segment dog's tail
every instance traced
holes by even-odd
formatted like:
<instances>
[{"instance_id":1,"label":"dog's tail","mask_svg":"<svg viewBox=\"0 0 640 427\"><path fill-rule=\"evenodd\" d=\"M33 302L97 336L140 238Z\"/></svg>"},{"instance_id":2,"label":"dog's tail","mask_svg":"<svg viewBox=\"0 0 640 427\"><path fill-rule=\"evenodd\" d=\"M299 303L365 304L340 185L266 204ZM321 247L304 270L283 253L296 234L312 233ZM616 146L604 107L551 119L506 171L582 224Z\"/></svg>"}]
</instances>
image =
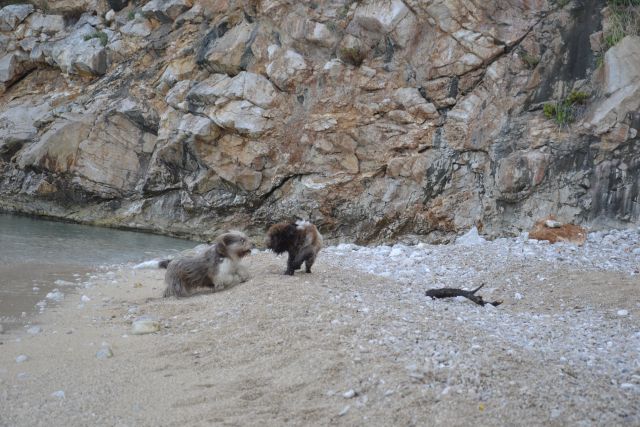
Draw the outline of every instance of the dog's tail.
<instances>
[{"instance_id":1,"label":"dog's tail","mask_svg":"<svg viewBox=\"0 0 640 427\"><path fill-rule=\"evenodd\" d=\"M166 259L164 260L152 260L143 262L134 266L133 268L136 269L166 269L171 261L170 259Z\"/></svg>"}]
</instances>

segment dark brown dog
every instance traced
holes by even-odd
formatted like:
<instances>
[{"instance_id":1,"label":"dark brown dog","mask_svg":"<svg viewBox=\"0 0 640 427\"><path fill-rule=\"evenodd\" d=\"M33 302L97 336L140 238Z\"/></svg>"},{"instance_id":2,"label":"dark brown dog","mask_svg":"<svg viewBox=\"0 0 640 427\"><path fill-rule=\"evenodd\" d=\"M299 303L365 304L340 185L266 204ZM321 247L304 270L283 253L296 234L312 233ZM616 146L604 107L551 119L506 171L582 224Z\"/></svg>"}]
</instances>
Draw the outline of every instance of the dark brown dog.
<instances>
[{"instance_id":1,"label":"dark brown dog","mask_svg":"<svg viewBox=\"0 0 640 427\"><path fill-rule=\"evenodd\" d=\"M288 252L288 257L287 268L284 274L293 275L296 270L300 269L304 261L307 273L311 273L311 267L315 260L318 253L322 247L323 241L322 235L318 231L315 225L309 222L300 220L293 223L280 223L272 225L267 232L266 241L266 246L277 254Z\"/></svg>"},{"instance_id":2,"label":"dark brown dog","mask_svg":"<svg viewBox=\"0 0 640 427\"><path fill-rule=\"evenodd\" d=\"M188 296L194 289L203 287L218 291L248 280L249 275L245 266L240 263L241 258L250 253L253 245L245 234L237 231L232 231L221 235L216 239L216 243L199 256L158 262L160 267L166 267L165 281L167 286L163 297L175 296L180 297Z\"/></svg>"}]
</instances>

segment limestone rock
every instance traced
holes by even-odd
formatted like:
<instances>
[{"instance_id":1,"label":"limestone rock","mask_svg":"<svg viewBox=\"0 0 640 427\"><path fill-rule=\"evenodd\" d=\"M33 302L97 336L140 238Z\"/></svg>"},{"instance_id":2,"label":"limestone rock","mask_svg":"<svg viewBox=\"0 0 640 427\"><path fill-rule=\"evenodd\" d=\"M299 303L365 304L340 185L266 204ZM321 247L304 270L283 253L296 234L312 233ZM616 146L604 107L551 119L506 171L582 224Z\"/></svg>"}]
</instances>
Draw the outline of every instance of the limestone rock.
<instances>
[{"instance_id":1,"label":"limestone rock","mask_svg":"<svg viewBox=\"0 0 640 427\"><path fill-rule=\"evenodd\" d=\"M12 31L34 11L33 5L29 4L14 4L3 7L0 11L0 31Z\"/></svg>"},{"instance_id":2,"label":"limestone rock","mask_svg":"<svg viewBox=\"0 0 640 427\"><path fill-rule=\"evenodd\" d=\"M63 15L47 15L37 12L30 15L27 20L27 23L32 32L43 33L49 35L54 35L62 32L66 29Z\"/></svg>"},{"instance_id":3,"label":"limestone rock","mask_svg":"<svg viewBox=\"0 0 640 427\"><path fill-rule=\"evenodd\" d=\"M140 335L154 333L160 331L160 324L158 321L149 319L141 319L139 320L135 320L132 324L131 333L135 335Z\"/></svg>"},{"instance_id":4,"label":"limestone rock","mask_svg":"<svg viewBox=\"0 0 640 427\"><path fill-rule=\"evenodd\" d=\"M206 36L201 57L198 61L213 72L234 75L238 74L246 66L247 54L247 48L251 41L255 29L254 25L243 21L229 30L220 37L215 37L217 33L210 33L212 36Z\"/></svg>"},{"instance_id":5,"label":"limestone rock","mask_svg":"<svg viewBox=\"0 0 640 427\"><path fill-rule=\"evenodd\" d=\"M309 74L310 70L303 56L294 50L288 49L281 49L273 45L269 47L269 57L270 61L267 65L266 72L269 77L281 90L288 91L295 90L296 86L300 84Z\"/></svg>"},{"instance_id":6,"label":"limestone rock","mask_svg":"<svg viewBox=\"0 0 640 427\"><path fill-rule=\"evenodd\" d=\"M604 54L604 78L603 91L606 97L598 103L591 115L589 124L597 135L610 131L618 122L624 121L628 114L640 110L640 36L627 36Z\"/></svg>"},{"instance_id":7,"label":"limestone rock","mask_svg":"<svg viewBox=\"0 0 640 427\"><path fill-rule=\"evenodd\" d=\"M106 51L102 45L100 39L96 37L90 38L97 31L91 26L87 24L78 29L67 37L55 43L51 50L51 59L62 71L70 74L91 75L101 75L105 73L107 68L107 58Z\"/></svg>"},{"instance_id":8,"label":"limestone rock","mask_svg":"<svg viewBox=\"0 0 640 427\"><path fill-rule=\"evenodd\" d=\"M141 12L146 18L154 18L163 22L172 22L180 15L191 8L192 4L191 0L152 0L142 7Z\"/></svg>"}]
</instances>

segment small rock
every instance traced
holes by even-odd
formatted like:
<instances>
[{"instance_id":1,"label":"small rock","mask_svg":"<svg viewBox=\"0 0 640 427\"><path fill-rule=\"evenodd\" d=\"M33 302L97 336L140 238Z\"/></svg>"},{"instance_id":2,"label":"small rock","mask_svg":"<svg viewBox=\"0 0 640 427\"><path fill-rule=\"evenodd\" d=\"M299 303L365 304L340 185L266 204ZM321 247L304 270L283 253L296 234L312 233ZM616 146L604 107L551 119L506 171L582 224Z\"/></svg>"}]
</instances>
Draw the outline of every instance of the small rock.
<instances>
[{"instance_id":1,"label":"small rock","mask_svg":"<svg viewBox=\"0 0 640 427\"><path fill-rule=\"evenodd\" d=\"M115 11L112 9L110 9L105 15L105 21L109 23L112 22L115 17Z\"/></svg>"},{"instance_id":2,"label":"small rock","mask_svg":"<svg viewBox=\"0 0 640 427\"><path fill-rule=\"evenodd\" d=\"M340 411L338 415L340 416L344 416L345 415L349 412L350 408L350 405L347 405Z\"/></svg>"},{"instance_id":3,"label":"small rock","mask_svg":"<svg viewBox=\"0 0 640 427\"><path fill-rule=\"evenodd\" d=\"M51 292L47 293L46 298L55 301L62 301L63 297L64 299L64 294L57 289L55 289Z\"/></svg>"},{"instance_id":4,"label":"small rock","mask_svg":"<svg viewBox=\"0 0 640 427\"><path fill-rule=\"evenodd\" d=\"M549 228L559 228L563 225L559 222L554 220L549 219L544 222L545 226Z\"/></svg>"},{"instance_id":5,"label":"small rock","mask_svg":"<svg viewBox=\"0 0 640 427\"><path fill-rule=\"evenodd\" d=\"M90 301L91 300L88 296L84 295L82 295L81 300L81 302L85 303Z\"/></svg>"},{"instance_id":6,"label":"small rock","mask_svg":"<svg viewBox=\"0 0 640 427\"><path fill-rule=\"evenodd\" d=\"M351 389L343 393L343 397L349 399L355 397L357 393L352 389Z\"/></svg>"},{"instance_id":7,"label":"small rock","mask_svg":"<svg viewBox=\"0 0 640 427\"><path fill-rule=\"evenodd\" d=\"M514 298L514 299L519 300L521 300L523 298L522 294L518 293L515 293Z\"/></svg>"},{"instance_id":8,"label":"small rock","mask_svg":"<svg viewBox=\"0 0 640 427\"><path fill-rule=\"evenodd\" d=\"M105 346L96 352L96 358L100 360L105 360L109 358L113 357L113 353L110 347L109 346Z\"/></svg>"},{"instance_id":9,"label":"small rock","mask_svg":"<svg viewBox=\"0 0 640 427\"><path fill-rule=\"evenodd\" d=\"M135 335L154 333L160 330L160 323L157 321L149 319L143 319L141 320L137 320L132 323L131 333Z\"/></svg>"},{"instance_id":10,"label":"small rock","mask_svg":"<svg viewBox=\"0 0 640 427\"><path fill-rule=\"evenodd\" d=\"M39 326L33 326L28 329L27 328L27 333L30 334L34 335L38 334L42 332L42 328Z\"/></svg>"},{"instance_id":11,"label":"small rock","mask_svg":"<svg viewBox=\"0 0 640 427\"><path fill-rule=\"evenodd\" d=\"M63 390L59 390L52 393L51 394L52 397L55 397L60 399L64 399L65 397L65 393Z\"/></svg>"},{"instance_id":12,"label":"small rock","mask_svg":"<svg viewBox=\"0 0 640 427\"><path fill-rule=\"evenodd\" d=\"M629 314L628 310L622 309L617 311L617 315L623 317L628 315Z\"/></svg>"},{"instance_id":13,"label":"small rock","mask_svg":"<svg viewBox=\"0 0 640 427\"><path fill-rule=\"evenodd\" d=\"M19 355L16 359L16 363L22 363L29 360L29 356L22 354L24 355Z\"/></svg>"},{"instance_id":14,"label":"small rock","mask_svg":"<svg viewBox=\"0 0 640 427\"><path fill-rule=\"evenodd\" d=\"M21 380L25 380L25 379L29 378L29 374L25 372L21 372L17 374L17 379Z\"/></svg>"}]
</instances>

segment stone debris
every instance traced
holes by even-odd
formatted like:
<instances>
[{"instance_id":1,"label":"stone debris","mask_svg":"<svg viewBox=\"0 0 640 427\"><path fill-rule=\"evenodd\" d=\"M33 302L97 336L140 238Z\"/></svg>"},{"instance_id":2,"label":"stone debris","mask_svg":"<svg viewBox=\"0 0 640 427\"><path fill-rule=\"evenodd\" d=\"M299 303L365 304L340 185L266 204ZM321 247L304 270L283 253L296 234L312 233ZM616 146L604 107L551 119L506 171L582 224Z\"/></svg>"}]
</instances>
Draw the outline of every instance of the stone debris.
<instances>
[{"instance_id":1,"label":"stone debris","mask_svg":"<svg viewBox=\"0 0 640 427\"><path fill-rule=\"evenodd\" d=\"M352 389L349 390L343 393L343 397L347 399L349 399L354 397L358 394Z\"/></svg>"},{"instance_id":2,"label":"stone debris","mask_svg":"<svg viewBox=\"0 0 640 427\"><path fill-rule=\"evenodd\" d=\"M53 291L46 294L45 298L58 302L62 301L64 298L64 294L57 289L54 289Z\"/></svg>"},{"instance_id":3,"label":"stone debris","mask_svg":"<svg viewBox=\"0 0 640 427\"><path fill-rule=\"evenodd\" d=\"M16 363L22 363L28 361L30 359L29 356L23 354L16 357Z\"/></svg>"},{"instance_id":4,"label":"stone debris","mask_svg":"<svg viewBox=\"0 0 640 427\"><path fill-rule=\"evenodd\" d=\"M60 399L65 399L65 393L63 390L59 390L54 392L49 396L54 397Z\"/></svg>"},{"instance_id":5,"label":"stone debris","mask_svg":"<svg viewBox=\"0 0 640 427\"><path fill-rule=\"evenodd\" d=\"M137 335L147 334L154 333L159 331L161 326L159 322L155 320L149 319L139 319L141 320L136 320L132 323L131 332L132 334Z\"/></svg>"},{"instance_id":6,"label":"stone debris","mask_svg":"<svg viewBox=\"0 0 640 427\"><path fill-rule=\"evenodd\" d=\"M351 407L350 405L346 405L338 414L338 416L342 416L346 415L349 411Z\"/></svg>"},{"instance_id":7,"label":"stone debris","mask_svg":"<svg viewBox=\"0 0 640 427\"><path fill-rule=\"evenodd\" d=\"M36 335L42 332L42 328L39 326L33 326L27 329L27 333L32 335Z\"/></svg>"},{"instance_id":8,"label":"stone debris","mask_svg":"<svg viewBox=\"0 0 640 427\"><path fill-rule=\"evenodd\" d=\"M107 345L103 345L96 353L96 358L100 360L105 360L109 358L113 357L113 353L111 347Z\"/></svg>"}]
</instances>

